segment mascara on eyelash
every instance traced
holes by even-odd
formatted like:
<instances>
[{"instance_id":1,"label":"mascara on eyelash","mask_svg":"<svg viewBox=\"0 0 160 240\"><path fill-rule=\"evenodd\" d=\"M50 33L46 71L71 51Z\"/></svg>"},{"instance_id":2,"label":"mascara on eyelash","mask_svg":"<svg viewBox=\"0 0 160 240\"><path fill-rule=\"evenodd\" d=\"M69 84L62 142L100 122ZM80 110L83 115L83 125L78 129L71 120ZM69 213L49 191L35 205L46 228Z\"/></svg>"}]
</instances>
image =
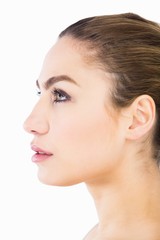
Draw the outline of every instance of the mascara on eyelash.
<instances>
[{"instance_id":1,"label":"mascara on eyelash","mask_svg":"<svg viewBox=\"0 0 160 240\"><path fill-rule=\"evenodd\" d=\"M41 91L42 90L38 89L36 91L37 96L40 96L41 95Z\"/></svg>"},{"instance_id":2,"label":"mascara on eyelash","mask_svg":"<svg viewBox=\"0 0 160 240\"><path fill-rule=\"evenodd\" d=\"M51 91L55 98L58 98L58 94L59 96L59 98L64 98L66 99L59 99L61 100L55 99L55 101L54 99L55 103L61 102L65 102L70 100L71 98L66 92L60 89L55 89L57 88L54 89Z\"/></svg>"}]
</instances>

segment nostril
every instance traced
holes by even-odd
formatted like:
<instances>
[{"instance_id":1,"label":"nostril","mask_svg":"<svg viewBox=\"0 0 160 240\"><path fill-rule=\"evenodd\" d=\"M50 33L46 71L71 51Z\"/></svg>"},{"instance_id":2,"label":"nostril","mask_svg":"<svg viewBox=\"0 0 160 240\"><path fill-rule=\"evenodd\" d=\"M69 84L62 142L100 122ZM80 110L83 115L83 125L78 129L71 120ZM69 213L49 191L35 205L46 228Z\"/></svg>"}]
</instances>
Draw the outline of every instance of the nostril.
<instances>
[{"instance_id":1,"label":"nostril","mask_svg":"<svg viewBox=\"0 0 160 240\"><path fill-rule=\"evenodd\" d=\"M32 118L32 122L30 118L30 120L26 120L23 125L24 130L30 134L36 135L37 134L44 134L48 132L49 130L49 124L46 122L33 119Z\"/></svg>"},{"instance_id":2,"label":"nostril","mask_svg":"<svg viewBox=\"0 0 160 240\"><path fill-rule=\"evenodd\" d=\"M29 119L25 120L25 122L23 124L23 128L26 132L30 133L34 133L33 134L37 131L33 130L33 127L32 129L28 121L28 120Z\"/></svg>"},{"instance_id":3,"label":"nostril","mask_svg":"<svg viewBox=\"0 0 160 240\"><path fill-rule=\"evenodd\" d=\"M47 120L47 119L44 118L42 114L40 116L40 113L38 114L34 112L34 113L33 115L33 111L32 114L30 114L28 118L25 120L23 124L24 130L30 134L34 134L32 135L39 134L44 134L48 132L49 130L49 124Z\"/></svg>"},{"instance_id":4,"label":"nostril","mask_svg":"<svg viewBox=\"0 0 160 240\"><path fill-rule=\"evenodd\" d=\"M30 130L31 133L35 134L36 132L36 130Z\"/></svg>"},{"instance_id":5,"label":"nostril","mask_svg":"<svg viewBox=\"0 0 160 240\"><path fill-rule=\"evenodd\" d=\"M36 124L35 119L32 118L30 114L29 117L26 118L23 124L23 127L25 131L31 134L35 134L37 132L36 129Z\"/></svg>"}]
</instances>

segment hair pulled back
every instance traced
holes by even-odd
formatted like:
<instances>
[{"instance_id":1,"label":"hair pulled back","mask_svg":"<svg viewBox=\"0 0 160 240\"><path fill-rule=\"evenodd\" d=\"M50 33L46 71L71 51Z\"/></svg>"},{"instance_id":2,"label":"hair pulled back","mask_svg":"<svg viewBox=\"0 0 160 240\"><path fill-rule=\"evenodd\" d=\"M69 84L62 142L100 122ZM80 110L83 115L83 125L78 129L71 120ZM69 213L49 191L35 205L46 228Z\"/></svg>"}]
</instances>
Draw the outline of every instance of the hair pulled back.
<instances>
[{"instance_id":1,"label":"hair pulled back","mask_svg":"<svg viewBox=\"0 0 160 240\"><path fill-rule=\"evenodd\" d=\"M59 38L66 36L70 36L81 42L85 48L86 45L89 52L95 52L94 57L95 61L101 65L106 71L114 73L115 77L115 87L112 95L114 104L118 107L125 107L132 103L134 99L143 94L146 94L151 96L155 102L156 108L156 125L154 133L154 144L156 147L156 152L155 154L158 161L158 157L160 150L160 74L160 27L158 23L146 19L134 13L125 13L121 14L109 15L91 17L83 19L71 25L60 33Z\"/></svg>"}]
</instances>

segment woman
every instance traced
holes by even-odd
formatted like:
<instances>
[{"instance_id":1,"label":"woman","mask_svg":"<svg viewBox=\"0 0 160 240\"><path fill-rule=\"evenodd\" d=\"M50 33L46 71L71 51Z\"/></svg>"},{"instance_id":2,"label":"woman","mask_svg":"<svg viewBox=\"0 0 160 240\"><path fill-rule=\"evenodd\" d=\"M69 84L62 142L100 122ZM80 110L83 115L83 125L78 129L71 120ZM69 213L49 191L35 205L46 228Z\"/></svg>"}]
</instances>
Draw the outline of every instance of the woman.
<instances>
[{"instance_id":1,"label":"woman","mask_svg":"<svg viewBox=\"0 0 160 240\"><path fill-rule=\"evenodd\" d=\"M85 240L160 240L160 174L159 169L160 129L160 28L158 24L131 13L113 15L92 17L80 20L67 28L60 34L56 42L47 54L39 77L36 83L38 88L39 100L24 124L25 130L34 136L30 146L35 153L31 159L38 165L38 178L45 184L57 186L67 186L85 182L89 191L93 197L100 222L86 235Z\"/></svg>"}]
</instances>

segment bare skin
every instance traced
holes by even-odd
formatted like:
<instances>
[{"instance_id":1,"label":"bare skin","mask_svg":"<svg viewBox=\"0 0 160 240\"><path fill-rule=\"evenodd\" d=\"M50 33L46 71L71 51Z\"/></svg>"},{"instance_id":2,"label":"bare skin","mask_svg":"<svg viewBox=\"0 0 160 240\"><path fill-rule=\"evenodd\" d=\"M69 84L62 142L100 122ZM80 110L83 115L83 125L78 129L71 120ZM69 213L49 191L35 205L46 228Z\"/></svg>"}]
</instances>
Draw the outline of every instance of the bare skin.
<instances>
[{"instance_id":1,"label":"bare skin","mask_svg":"<svg viewBox=\"0 0 160 240\"><path fill-rule=\"evenodd\" d=\"M89 191L93 197L99 218L99 222L87 235L84 239L87 240L160 240L160 175L158 166L152 156L152 150L150 138L148 137L151 133L155 122L155 105L153 100L150 96L144 95L140 96L127 108L118 110L113 108L111 100L112 76L108 74L94 65L85 62L84 56L87 49L80 48L76 41L66 37L59 40L48 53L44 62L37 84L41 91L40 99L29 116L24 123L24 129L34 136L31 145L34 149L43 149L37 154L43 158L46 152L49 153L44 161L37 162L39 180L46 184L56 186L67 186L85 182Z\"/></svg>"},{"instance_id":2,"label":"bare skin","mask_svg":"<svg viewBox=\"0 0 160 240\"><path fill-rule=\"evenodd\" d=\"M132 166L123 167L119 174L119 178L115 177L115 182L110 184L107 183L105 188L104 184L89 183L87 184L88 188L92 195L94 199L98 214L99 218L99 222L87 235L84 239L87 240L131 240L160 240L160 206L159 202L160 196L160 174L156 164L153 162L149 165L140 166L138 162L137 166L133 162L129 162ZM117 171L115 176L118 176Z\"/></svg>"}]
</instances>

